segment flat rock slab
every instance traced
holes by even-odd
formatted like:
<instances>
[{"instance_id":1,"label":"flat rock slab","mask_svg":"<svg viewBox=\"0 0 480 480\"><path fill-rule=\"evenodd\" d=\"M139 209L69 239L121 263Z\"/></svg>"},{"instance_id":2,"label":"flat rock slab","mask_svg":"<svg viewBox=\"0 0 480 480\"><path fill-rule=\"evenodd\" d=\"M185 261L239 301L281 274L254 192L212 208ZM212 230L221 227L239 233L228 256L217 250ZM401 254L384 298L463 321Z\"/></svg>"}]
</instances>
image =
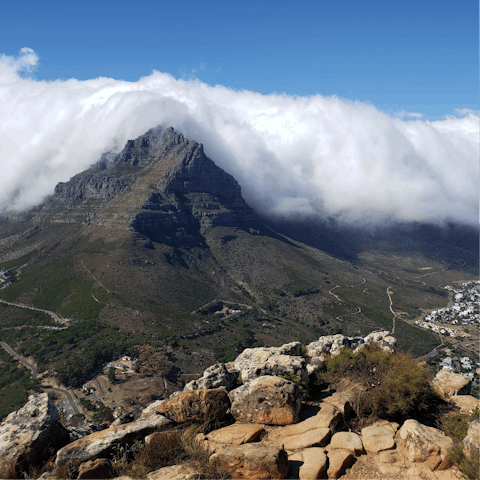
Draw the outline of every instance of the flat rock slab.
<instances>
[{"instance_id":1,"label":"flat rock slab","mask_svg":"<svg viewBox=\"0 0 480 480\"><path fill-rule=\"evenodd\" d=\"M324 413L320 412L316 415L296 424L286 426L280 429L280 428L276 431L283 437L302 434L310 430L320 428L329 428L332 430L333 428L340 420L342 416L340 412L336 410L336 413L332 414Z\"/></svg>"},{"instance_id":2,"label":"flat rock slab","mask_svg":"<svg viewBox=\"0 0 480 480\"><path fill-rule=\"evenodd\" d=\"M325 446L328 442L331 432L329 428L316 428L299 435L295 435L283 437L280 438L286 450L294 450L303 449L315 446Z\"/></svg>"},{"instance_id":3,"label":"flat rock slab","mask_svg":"<svg viewBox=\"0 0 480 480\"><path fill-rule=\"evenodd\" d=\"M194 469L188 466L184 465L174 465L172 466L164 467L158 470L148 473L146 478L149 480L176 480L174 479L182 480L191 478L198 473Z\"/></svg>"},{"instance_id":4,"label":"flat rock slab","mask_svg":"<svg viewBox=\"0 0 480 480\"><path fill-rule=\"evenodd\" d=\"M215 452L210 458L210 461L218 461L221 466L234 478L241 479L281 479L287 476L289 465L287 454L283 448L267 446L262 444L254 443L256 444L230 445L220 445Z\"/></svg>"},{"instance_id":5,"label":"flat rock slab","mask_svg":"<svg viewBox=\"0 0 480 480\"><path fill-rule=\"evenodd\" d=\"M323 448L313 447L293 454L288 457L290 465L290 477L297 478L297 477L301 480L306 480L322 478L325 473L327 465L327 457Z\"/></svg>"},{"instance_id":6,"label":"flat rock slab","mask_svg":"<svg viewBox=\"0 0 480 480\"><path fill-rule=\"evenodd\" d=\"M394 434L391 428L384 426L380 427L374 426L363 428L361 432L363 445L365 449L368 453L377 453L380 451L393 449L395 445L394 438L393 440Z\"/></svg>"},{"instance_id":7,"label":"flat rock slab","mask_svg":"<svg viewBox=\"0 0 480 480\"><path fill-rule=\"evenodd\" d=\"M159 427L172 423L168 419L160 415L152 415L150 417L130 423L116 426L88 435L65 446L57 452L56 465L61 466L69 461L74 461L84 462L95 459L111 451L117 444L121 443L125 445L133 444L135 440L143 439L148 435L152 433Z\"/></svg>"},{"instance_id":8,"label":"flat rock slab","mask_svg":"<svg viewBox=\"0 0 480 480\"><path fill-rule=\"evenodd\" d=\"M264 431L263 425L253 424L246 424L236 423L225 427L221 428L210 433L206 436L207 439L216 443L239 445L255 441Z\"/></svg>"},{"instance_id":9,"label":"flat rock slab","mask_svg":"<svg viewBox=\"0 0 480 480\"><path fill-rule=\"evenodd\" d=\"M450 396L450 400L457 405L462 413L472 413L476 408L480 408L480 400L476 398L471 395L455 395L451 397Z\"/></svg>"},{"instance_id":10,"label":"flat rock slab","mask_svg":"<svg viewBox=\"0 0 480 480\"><path fill-rule=\"evenodd\" d=\"M338 432L333 435L328 448L331 449L343 449L350 450L355 456L360 455L365 452L364 451L362 440L359 435L352 432Z\"/></svg>"},{"instance_id":11,"label":"flat rock slab","mask_svg":"<svg viewBox=\"0 0 480 480\"><path fill-rule=\"evenodd\" d=\"M345 473L345 470L351 466L355 462L355 458L350 450L340 449L334 449L328 452L329 465L327 473L329 479L336 479Z\"/></svg>"}]
</instances>

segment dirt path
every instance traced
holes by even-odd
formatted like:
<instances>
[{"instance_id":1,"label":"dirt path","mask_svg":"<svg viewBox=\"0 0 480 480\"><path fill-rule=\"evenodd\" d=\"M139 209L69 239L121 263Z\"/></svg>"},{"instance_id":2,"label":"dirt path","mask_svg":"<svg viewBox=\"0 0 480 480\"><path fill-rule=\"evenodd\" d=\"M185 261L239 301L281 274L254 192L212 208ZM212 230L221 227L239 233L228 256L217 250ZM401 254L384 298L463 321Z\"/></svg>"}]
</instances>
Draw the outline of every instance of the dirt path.
<instances>
[{"instance_id":1,"label":"dirt path","mask_svg":"<svg viewBox=\"0 0 480 480\"><path fill-rule=\"evenodd\" d=\"M83 260L82 258L81 262L83 266L86 270L92 277L107 293L111 293L111 291L106 288L91 272L85 265Z\"/></svg>"},{"instance_id":2,"label":"dirt path","mask_svg":"<svg viewBox=\"0 0 480 480\"><path fill-rule=\"evenodd\" d=\"M393 302L392 301L391 294L395 293L394 292L390 292L390 290L392 287L393 286L389 286L386 291L390 302L389 308L392 314L394 315L393 320L393 326L391 334L394 334L395 332L396 323L395 319L398 318L401 320L403 320L402 318L395 313L392 307Z\"/></svg>"}]
</instances>

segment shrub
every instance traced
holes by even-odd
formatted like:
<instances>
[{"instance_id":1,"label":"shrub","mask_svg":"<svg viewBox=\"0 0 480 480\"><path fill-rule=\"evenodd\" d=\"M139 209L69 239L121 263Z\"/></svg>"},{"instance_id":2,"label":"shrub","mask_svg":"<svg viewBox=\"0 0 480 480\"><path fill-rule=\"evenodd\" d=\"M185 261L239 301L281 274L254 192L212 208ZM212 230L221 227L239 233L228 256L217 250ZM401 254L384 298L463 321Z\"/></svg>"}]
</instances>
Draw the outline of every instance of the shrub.
<instances>
[{"instance_id":1,"label":"shrub","mask_svg":"<svg viewBox=\"0 0 480 480\"><path fill-rule=\"evenodd\" d=\"M335 384L347 377L361 383L364 391L359 398L356 406L357 414L364 416L368 415L385 419L400 420L410 416L418 416L427 412L432 405L439 405L441 401L432 388L430 382L430 378L424 367L416 363L412 355L397 351L392 354L382 351L378 345L372 344L354 353L349 349L344 349L336 356L327 358L325 380Z\"/></svg>"}]
</instances>

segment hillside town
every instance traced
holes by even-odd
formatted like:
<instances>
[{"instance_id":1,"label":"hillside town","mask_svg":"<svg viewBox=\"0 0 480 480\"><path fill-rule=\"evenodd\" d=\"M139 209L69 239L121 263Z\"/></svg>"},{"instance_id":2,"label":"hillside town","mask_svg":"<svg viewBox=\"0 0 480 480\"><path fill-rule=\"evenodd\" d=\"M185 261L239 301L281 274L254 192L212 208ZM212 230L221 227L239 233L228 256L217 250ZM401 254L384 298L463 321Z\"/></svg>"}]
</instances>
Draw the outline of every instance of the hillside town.
<instances>
[{"instance_id":1,"label":"hillside town","mask_svg":"<svg viewBox=\"0 0 480 480\"><path fill-rule=\"evenodd\" d=\"M452 292L454 301L454 305L433 311L422 320L417 320L414 324L438 333L458 339L465 339L472 336L468 331L468 325L480 325L480 317L478 305L480 297L479 290L480 281L472 281L470 282L464 282L459 286L452 286L448 285L443 288ZM453 325L457 325L464 328L454 328Z\"/></svg>"}]
</instances>

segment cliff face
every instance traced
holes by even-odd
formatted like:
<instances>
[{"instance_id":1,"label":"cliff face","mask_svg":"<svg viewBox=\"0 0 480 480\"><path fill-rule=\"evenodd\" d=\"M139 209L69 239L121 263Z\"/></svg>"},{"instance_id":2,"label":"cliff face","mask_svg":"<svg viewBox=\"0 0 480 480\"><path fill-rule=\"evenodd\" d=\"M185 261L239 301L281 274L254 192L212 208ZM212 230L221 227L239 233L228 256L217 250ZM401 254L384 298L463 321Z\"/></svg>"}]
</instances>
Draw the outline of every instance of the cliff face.
<instances>
[{"instance_id":1,"label":"cliff face","mask_svg":"<svg viewBox=\"0 0 480 480\"><path fill-rule=\"evenodd\" d=\"M231 226L245 229L256 221L256 215L243 199L240 187L234 178L216 165L205 155L202 144L186 139L171 128L164 130L157 127L134 140L129 140L122 152L108 162L106 155L95 165L86 171L75 176L69 182L57 184L53 195L36 210L35 221L43 222L71 223L83 218L85 224L108 226L113 228L132 229L153 240L165 242L167 237L182 237L186 234L196 236L212 226Z\"/></svg>"}]
</instances>

